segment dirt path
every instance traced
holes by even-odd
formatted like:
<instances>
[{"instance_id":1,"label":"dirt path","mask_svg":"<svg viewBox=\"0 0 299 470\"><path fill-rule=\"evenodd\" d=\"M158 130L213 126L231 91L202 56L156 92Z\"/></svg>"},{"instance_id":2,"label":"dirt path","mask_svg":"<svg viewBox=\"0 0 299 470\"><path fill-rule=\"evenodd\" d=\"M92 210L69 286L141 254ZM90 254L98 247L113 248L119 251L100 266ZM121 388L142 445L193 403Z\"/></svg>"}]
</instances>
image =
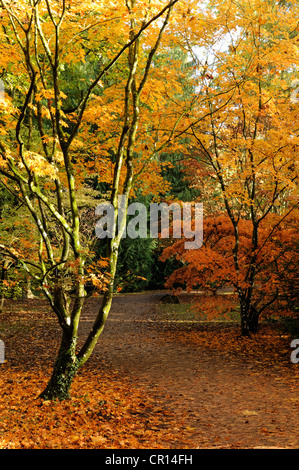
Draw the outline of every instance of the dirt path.
<instances>
[{"instance_id":1,"label":"dirt path","mask_svg":"<svg viewBox=\"0 0 299 470\"><path fill-rule=\"evenodd\" d=\"M164 397L165 405L175 408L178 416L178 426L190 426L195 448L228 447L252 448L260 447L299 448L298 413L298 397L292 395L288 386L275 371L252 371L251 366L235 359L231 360L214 350L197 348L179 343L165 335L168 326L156 320L156 306L162 293L149 293L151 294L119 295L114 299L111 313L104 331L96 348L93 361L104 361L106 367L125 375L135 386L145 388L149 393ZM96 313L98 302L90 304L83 317L81 335L85 336Z\"/></svg>"}]
</instances>

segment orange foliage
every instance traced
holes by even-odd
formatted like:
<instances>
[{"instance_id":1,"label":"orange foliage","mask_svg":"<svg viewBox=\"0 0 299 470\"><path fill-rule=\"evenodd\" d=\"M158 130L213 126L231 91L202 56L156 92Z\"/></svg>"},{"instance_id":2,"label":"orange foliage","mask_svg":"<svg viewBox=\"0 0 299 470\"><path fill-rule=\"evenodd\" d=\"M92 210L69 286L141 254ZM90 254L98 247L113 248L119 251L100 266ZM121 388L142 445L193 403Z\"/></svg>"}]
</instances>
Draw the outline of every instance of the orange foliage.
<instances>
[{"instance_id":1,"label":"orange foliage","mask_svg":"<svg viewBox=\"0 0 299 470\"><path fill-rule=\"evenodd\" d=\"M248 277L248 268L253 258L251 221L240 219L238 226L239 239L238 256L238 271L235 264L234 255L235 237L233 225L227 215L205 217L203 224L204 241L202 248L195 250L186 250L184 244L186 240L180 239L165 249L161 257L164 261L169 258L174 257L182 262L183 266L174 271L169 277L166 283L167 288L187 287L187 292L197 288L203 288L207 292L215 293L218 287L231 286L237 294L238 289L246 290L249 286ZM278 299L284 307L284 313L288 313L288 305L294 301L298 292L296 285L296 267L298 263L298 253L297 228L298 214L294 213L281 222L281 217L274 214L261 224L259 231L259 242L254 254L256 255L255 263L257 270L255 281L254 301L258 304L265 305L277 290ZM213 305L213 300L209 296L206 300L211 310L216 312ZM273 314L273 304L268 310ZM227 307L228 312L233 307ZM228 299L228 304L232 301Z\"/></svg>"}]
</instances>

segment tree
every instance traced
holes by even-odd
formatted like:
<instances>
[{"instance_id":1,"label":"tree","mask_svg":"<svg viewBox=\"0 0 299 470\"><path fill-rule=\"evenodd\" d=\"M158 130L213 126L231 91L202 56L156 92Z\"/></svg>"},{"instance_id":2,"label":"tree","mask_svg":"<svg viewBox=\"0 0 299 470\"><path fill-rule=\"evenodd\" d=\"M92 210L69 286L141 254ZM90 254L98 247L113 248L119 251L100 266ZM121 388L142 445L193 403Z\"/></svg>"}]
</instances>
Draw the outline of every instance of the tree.
<instances>
[{"instance_id":1,"label":"tree","mask_svg":"<svg viewBox=\"0 0 299 470\"><path fill-rule=\"evenodd\" d=\"M290 96L291 82L295 76L298 59L297 35L292 34L298 29L296 12L298 5L293 2L284 5L273 1L252 3L245 1L240 3L232 2L225 4L211 1L211 20L215 26L216 31L211 43L214 48L212 59L200 63L199 75L203 82L198 91L202 98L202 106L194 113L188 130L193 139L189 146L190 156L186 163L192 185L202 189L202 194L208 201L206 205L206 230L204 248L195 253L183 253L178 242L164 252L164 259L178 251L180 259L189 264L173 275L168 282L178 281L179 277L189 285L206 285L207 281L229 282L236 287L240 305L242 334L247 335L256 330L260 314L279 297L277 272L282 273L281 260L295 254L293 235L288 241L289 232L285 222L298 218L296 195L297 179L296 154L298 150L298 103L292 103ZM196 45L196 39L192 34L188 44ZM274 240L278 232L280 237L280 244ZM221 40L226 44L219 48Z\"/></svg>"},{"instance_id":2,"label":"tree","mask_svg":"<svg viewBox=\"0 0 299 470\"><path fill-rule=\"evenodd\" d=\"M197 309L212 318L217 316L214 299L210 295L215 296L218 289L224 287L233 287L238 296L239 290L246 291L248 284L246 277L252 257L252 234L251 221L244 219L240 219L238 224L239 256L239 271L236 273L233 250L235 243L235 237L234 228L227 214L206 216L204 220L204 244L199 250L186 250L184 245L185 239L179 240L166 248L161 256L162 260L174 258L181 262L181 266L173 271L168 277L166 284L167 288L179 290L184 288L188 291L198 288L204 289ZM251 331L243 330L242 309L241 318L242 334L256 333L258 326L258 320L261 314L275 316L275 314L292 315L297 309L298 286L295 267L298 263L298 248L296 240L298 217L298 213L293 212L282 220L280 216L272 214L271 221L261 222L259 229L259 241L257 249L255 262L256 266L255 279L251 300L252 306L249 319ZM229 297L221 302L228 313L235 309L234 301Z\"/></svg>"},{"instance_id":3,"label":"tree","mask_svg":"<svg viewBox=\"0 0 299 470\"><path fill-rule=\"evenodd\" d=\"M159 142L150 135L146 116L158 109L157 97L162 97L158 87L153 85L155 78L150 74L154 59L178 0L166 2L140 2L133 0L122 2L106 2L80 1L23 0L12 2L1 0L2 33L0 38L2 51L1 64L5 71L4 81L15 74L20 78L13 86L13 93L7 94L1 105L1 118L4 124L0 142L0 171L3 184L29 213L37 238L32 240L30 258L22 246L0 243L1 252L24 269L40 287L57 316L62 332L61 344L50 381L41 396L48 399L67 399L72 381L79 368L88 360L103 330L111 306L118 253L123 227L107 242L106 260L93 260L89 245L84 243L84 211L91 202L98 202L86 182L97 170L101 181L111 181L110 200L114 207L114 228L117 221L117 200L119 194L125 195L125 209L134 186L147 167L158 168L154 155L170 141L173 132L165 133ZM89 335L81 349L77 351L78 327L86 293L85 286L89 279L103 291L103 297L98 314ZM82 83L74 84L67 83L69 70L82 72ZM84 143L94 146L92 153L84 148ZM155 148L151 154L144 149L146 144ZM174 126L177 119L174 114L169 129ZM113 153L113 161L104 158ZM81 211L80 202L84 193L84 200ZM150 95L150 86L155 92Z\"/></svg>"}]
</instances>

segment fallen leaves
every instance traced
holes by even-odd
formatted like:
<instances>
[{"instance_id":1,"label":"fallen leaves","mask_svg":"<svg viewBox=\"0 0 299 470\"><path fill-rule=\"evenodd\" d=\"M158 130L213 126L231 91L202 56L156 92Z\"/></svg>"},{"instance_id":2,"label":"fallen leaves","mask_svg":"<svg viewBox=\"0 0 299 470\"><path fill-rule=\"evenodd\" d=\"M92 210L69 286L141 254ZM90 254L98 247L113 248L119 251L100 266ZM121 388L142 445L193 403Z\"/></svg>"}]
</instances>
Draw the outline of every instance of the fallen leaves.
<instances>
[{"instance_id":1,"label":"fallen leaves","mask_svg":"<svg viewBox=\"0 0 299 470\"><path fill-rule=\"evenodd\" d=\"M42 388L46 383L50 370L43 371L15 369L6 364L1 374L0 409L0 448L14 449L31 448L50 449L63 448L67 449L78 448L160 448L192 445L187 439L192 429L182 424L178 428L175 416L165 409L161 411L159 402L151 397L143 396L142 390L135 390L118 377L101 370L95 370L94 365L79 374L73 386L71 400L65 402L49 401L42 401L35 396L35 391ZM9 379L13 376L14 380Z\"/></svg>"},{"instance_id":2,"label":"fallen leaves","mask_svg":"<svg viewBox=\"0 0 299 470\"><path fill-rule=\"evenodd\" d=\"M0 321L1 335L5 341L7 357L6 363L0 365L0 449L31 449L118 448L189 448L193 446L189 439L190 431L183 421L179 423L177 415L163 405L163 397L149 396L148 392L135 388L115 371L106 370L103 361L92 361L79 372L71 389L72 399L63 402L38 399L38 395L42 392L51 374L53 360L60 340L59 330L53 317L45 302L37 302L18 301L13 303L13 310L9 309L9 304Z\"/></svg>"},{"instance_id":3,"label":"fallen leaves","mask_svg":"<svg viewBox=\"0 0 299 470\"><path fill-rule=\"evenodd\" d=\"M217 321L198 321L194 315L193 304L188 296L181 296L180 311L175 315L166 315L163 309L159 306L156 317L160 321L163 328L163 335L170 341L178 341L184 344L194 345L198 348L206 348L211 350L233 358L238 358L249 365L252 369L263 368L271 366L273 368L282 368L290 373L290 375L295 377L298 369L297 365L291 363L290 357L292 350L290 347L291 335L286 333L279 322L270 323L261 321L259 331L250 337L240 336L240 325L236 322L229 322L224 319ZM218 303L221 305L223 299L218 297ZM183 320L180 322L175 321L179 318ZM281 380L285 380L282 376Z\"/></svg>"},{"instance_id":4,"label":"fallen leaves","mask_svg":"<svg viewBox=\"0 0 299 470\"><path fill-rule=\"evenodd\" d=\"M219 364L216 375L208 368L209 364L199 363L194 382L200 392L199 401L193 402L188 387L179 389L178 401L172 399L171 394L180 387L176 376L172 377L173 382L168 382L170 398L164 395L160 386L149 388L144 381L135 382L127 375L114 369L96 356L78 373L71 391L72 398L65 402L43 401L37 398L48 381L60 339L60 331L45 302L9 301L0 321L1 336L5 341L7 362L0 367L0 448L17 449L57 449L88 449L177 448L233 447L266 445L297 446L297 438L293 422L296 416L298 380L298 367L289 361L288 336L275 327L264 324L256 337L247 339L238 338L239 330L234 324L189 324L158 321L150 324L152 328L143 332L146 338L150 337L157 355L163 354L163 344L171 342L175 351L180 350L181 343L190 346L187 350L202 351L205 358L213 357ZM279 368L270 381L271 387L265 383L274 366ZM169 363L160 362L166 376L170 373ZM245 365L246 375L239 373L239 364ZM140 341L135 330L134 341ZM130 304L124 304L122 308L127 309ZM237 377L230 375L235 370Z\"/></svg>"}]
</instances>

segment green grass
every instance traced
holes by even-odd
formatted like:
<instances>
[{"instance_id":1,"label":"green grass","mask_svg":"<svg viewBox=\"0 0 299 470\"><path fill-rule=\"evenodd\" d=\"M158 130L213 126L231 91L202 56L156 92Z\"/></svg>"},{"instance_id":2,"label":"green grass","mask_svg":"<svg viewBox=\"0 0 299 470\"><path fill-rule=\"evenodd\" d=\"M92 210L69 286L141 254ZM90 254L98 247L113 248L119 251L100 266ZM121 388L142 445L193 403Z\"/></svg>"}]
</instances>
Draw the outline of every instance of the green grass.
<instances>
[{"instance_id":1,"label":"green grass","mask_svg":"<svg viewBox=\"0 0 299 470\"><path fill-rule=\"evenodd\" d=\"M219 311L214 313L212 318L205 314L204 310L195 312L192 303L170 304L160 304L157 309L156 314L156 321L167 322L188 323L196 323L200 322L207 323L236 323L240 324L240 309L239 305L234 305L234 310L230 312L225 311L225 307L219 301L219 304L213 307ZM259 322L269 324L273 323L278 325L280 329L293 338L299 338L299 318L286 318L282 316L281 317L273 319L271 317L261 318Z\"/></svg>"},{"instance_id":2,"label":"green grass","mask_svg":"<svg viewBox=\"0 0 299 470\"><path fill-rule=\"evenodd\" d=\"M158 306L157 317L158 320L171 321L198 321L198 315L195 315L191 308L191 304L162 304Z\"/></svg>"},{"instance_id":3,"label":"green grass","mask_svg":"<svg viewBox=\"0 0 299 470\"><path fill-rule=\"evenodd\" d=\"M237 306L235 311L227 313L222 311L222 305L219 306L219 312L215 315L213 319L207 316L204 311L200 312L195 312L191 303L183 303L181 304L162 304L158 306L157 312L156 319L162 321L187 322L202 322L219 321L223 322L227 321L240 322L239 308Z\"/></svg>"}]
</instances>

